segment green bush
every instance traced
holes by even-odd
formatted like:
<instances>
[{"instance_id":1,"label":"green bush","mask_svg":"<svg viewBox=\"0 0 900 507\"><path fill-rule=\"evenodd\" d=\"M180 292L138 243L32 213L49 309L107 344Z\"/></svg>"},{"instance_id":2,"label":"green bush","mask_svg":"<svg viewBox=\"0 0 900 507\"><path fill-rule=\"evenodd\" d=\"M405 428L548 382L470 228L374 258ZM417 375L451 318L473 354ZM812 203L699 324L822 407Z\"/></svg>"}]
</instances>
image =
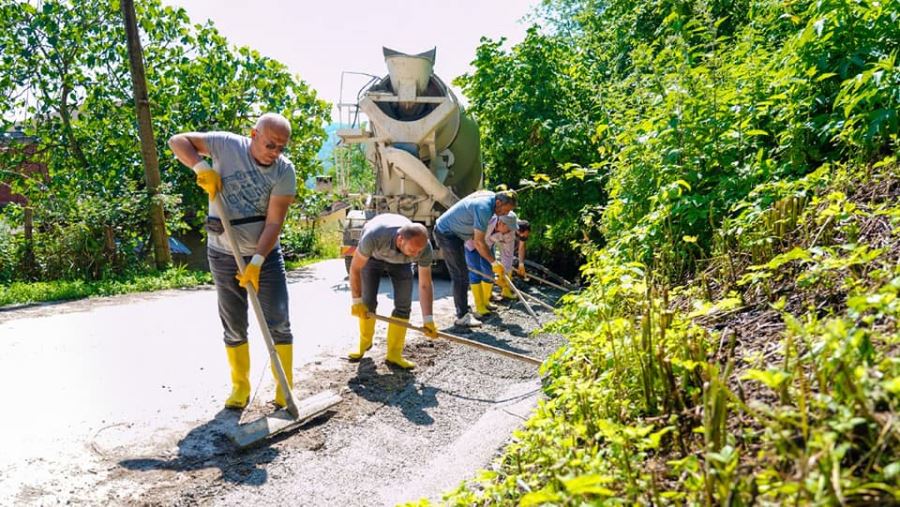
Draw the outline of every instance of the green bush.
<instances>
[{"instance_id":1,"label":"green bush","mask_svg":"<svg viewBox=\"0 0 900 507\"><path fill-rule=\"evenodd\" d=\"M212 283L210 272L189 270L182 266L176 266L163 271L139 271L129 272L96 281L74 280L59 280L43 282L14 282L7 284L0 284L0 306L14 304L24 304L37 302L65 300L96 296L103 296L186 287Z\"/></svg>"},{"instance_id":2,"label":"green bush","mask_svg":"<svg viewBox=\"0 0 900 507\"><path fill-rule=\"evenodd\" d=\"M334 238L334 231L326 229L318 224L319 215L334 198L331 194L305 190L299 194L296 202L292 207L283 226L280 240L286 261L297 261L304 258L332 258L337 256L338 240Z\"/></svg>"},{"instance_id":3,"label":"green bush","mask_svg":"<svg viewBox=\"0 0 900 507\"><path fill-rule=\"evenodd\" d=\"M458 505L624 504L681 505L784 505L891 504L900 502L900 440L893 422L900 411L900 363L896 359L900 313L900 207L897 203L898 71L895 63L900 47L900 1L719 2L555 0L544 3L551 30L536 30L508 52L490 40L481 45L474 75L463 79L481 126L487 125L487 167L529 178L534 209L561 201L558 210L585 227L571 233L601 240L581 243L587 290L568 296L551 331L564 333L570 342L543 365L546 398L492 469L448 495L445 502ZM590 147L572 157L547 139L569 128ZM605 193L598 202L585 190L573 191L567 201L556 192L573 184ZM519 78L537 97L520 96ZM543 82L528 81L530 70Z\"/></svg>"},{"instance_id":4,"label":"green bush","mask_svg":"<svg viewBox=\"0 0 900 507\"><path fill-rule=\"evenodd\" d=\"M557 188L523 193L521 213L536 223L539 242L552 249L574 242L616 243L629 258L662 268L673 279L691 272L697 258L704 258L713 248L715 230L758 184L796 179L829 162L844 160L866 161L889 154L897 141L900 100L900 71L896 65L900 44L897 1L745 2L601 2L548 2L550 30L531 29L524 41L504 51L501 41L484 41L478 50L474 73L460 78L482 130L488 183L518 186L523 178L538 188Z\"/></svg>"},{"instance_id":5,"label":"green bush","mask_svg":"<svg viewBox=\"0 0 900 507\"><path fill-rule=\"evenodd\" d=\"M311 225L301 225L293 222L285 225L280 240L284 255L287 260L294 260L314 254L316 252L319 240L319 236L315 227Z\"/></svg>"},{"instance_id":6,"label":"green bush","mask_svg":"<svg viewBox=\"0 0 900 507\"><path fill-rule=\"evenodd\" d=\"M750 255L738 242L718 258L716 266L686 285L669 289L662 276L610 249L596 251L583 268L588 289L569 296L549 330L564 333L570 342L547 360L542 368L546 398L493 467L446 496L446 503L457 505L625 504L658 505L776 505L893 504L900 500L900 438L892 424L900 409L900 362L896 357L900 319L900 205L888 190L898 183L896 159L889 158L879 164L832 169L797 183L793 190L806 189L808 196L763 263L728 267L729 259ZM760 213L740 219L745 230L773 230L773 214L787 214L778 199ZM877 183L882 190L870 199L866 197ZM887 227L872 236L872 223Z\"/></svg>"},{"instance_id":7,"label":"green bush","mask_svg":"<svg viewBox=\"0 0 900 507\"><path fill-rule=\"evenodd\" d=\"M20 240L19 236L15 234L10 225L4 218L0 213L0 283L5 283L15 278L20 268L19 263L20 259L19 248Z\"/></svg>"}]
</instances>

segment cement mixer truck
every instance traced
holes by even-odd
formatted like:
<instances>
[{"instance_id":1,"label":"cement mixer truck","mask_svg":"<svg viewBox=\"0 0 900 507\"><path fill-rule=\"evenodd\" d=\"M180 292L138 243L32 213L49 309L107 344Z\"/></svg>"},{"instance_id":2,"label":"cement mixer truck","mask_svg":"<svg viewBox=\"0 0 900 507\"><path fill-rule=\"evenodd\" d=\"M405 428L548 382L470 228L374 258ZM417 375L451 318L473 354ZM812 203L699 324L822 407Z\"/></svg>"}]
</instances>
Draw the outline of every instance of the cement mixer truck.
<instances>
[{"instance_id":1,"label":"cement mixer truck","mask_svg":"<svg viewBox=\"0 0 900 507\"><path fill-rule=\"evenodd\" d=\"M439 215L460 199L478 189L483 181L478 128L475 122L467 116L450 88L434 72L435 50L415 55L404 54L387 48L382 48L389 74L381 77L374 76L359 93L355 104L338 104L355 110L356 119L362 112L369 121L362 127L354 120L351 127L337 131L343 145L363 143L367 160L375 173L375 192L366 198L364 209L349 210L345 223L341 251L348 269L362 229L366 222L378 214L387 212L400 214L425 225L431 231ZM436 250L436 260L441 258L440 252Z\"/></svg>"}]
</instances>

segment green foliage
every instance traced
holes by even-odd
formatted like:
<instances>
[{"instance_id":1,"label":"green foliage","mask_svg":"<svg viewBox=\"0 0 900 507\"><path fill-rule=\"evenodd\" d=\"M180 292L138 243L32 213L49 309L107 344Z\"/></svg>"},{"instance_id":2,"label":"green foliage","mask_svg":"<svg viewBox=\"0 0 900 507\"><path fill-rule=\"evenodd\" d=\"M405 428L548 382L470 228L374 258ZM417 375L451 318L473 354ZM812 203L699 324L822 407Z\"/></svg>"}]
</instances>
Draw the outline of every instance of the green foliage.
<instances>
[{"instance_id":1,"label":"green foliage","mask_svg":"<svg viewBox=\"0 0 900 507\"><path fill-rule=\"evenodd\" d=\"M532 29L524 42L504 51L500 42L485 41L479 50L475 73L461 79L485 134L485 160L497 184L529 180L523 213L562 213L585 237L601 239L583 245L585 290L566 297L557 322L547 327L570 340L542 366L546 397L492 469L445 496L454 505L629 504L675 505L888 504L900 502L900 439L894 423L900 410L900 362L896 361L900 321L900 207L897 200L898 94L896 60L900 45L900 1L753 2L548 0L540 11L551 30ZM555 158L572 144L546 142L577 118L587 124L568 137L582 147ZM578 191L555 194L572 184L599 192L593 199Z\"/></svg>"},{"instance_id":2,"label":"green foliage","mask_svg":"<svg viewBox=\"0 0 900 507\"><path fill-rule=\"evenodd\" d=\"M342 185L347 192L353 194L369 194L375 192L375 172L371 164L367 159L363 144L337 145L334 150L335 163L328 173L333 176L337 185Z\"/></svg>"},{"instance_id":3,"label":"green foliage","mask_svg":"<svg viewBox=\"0 0 900 507\"><path fill-rule=\"evenodd\" d=\"M896 60L900 47L900 25L897 21L898 2L689 2L656 1L643 3L587 0L545 2L543 12L552 27L548 32L533 26L524 42L504 51L501 41L483 41L474 61L476 72L460 78L482 130L489 182L516 186L522 178L552 190L526 194L521 211L540 226L554 227L542 241L556 247L577 239L602 239L630 258L663 268L666 277L676 278L693 270L695 261L714 249L714 231L758 185L792 180L831 162L849 159L860 161L886 155L897 138L900 101Z\"/></svg>"},{"instance_id":4,"label":"green foliage","mask_svg":"<svg viewBox=\"0 0 900 507\"><path fill-rule=\"evenodd\" d=\"M0 282L11 280L14 276L18 267L17 264L20 257L19 250L21 248L20 241L12 229L8 222L0 217Z\"/></svg>"},{"instance_id":5,"label":"green foliage","mask_svg":"<svg viewBox=\"0 0 900 507\"><path fill-rule=\"evenodd\" d=\"M65 262L74 262L79 275L97 276L99 264L108 264L98 253L97 245L104 242L104 227L112 227L119 249L115 254L125 258L137 242L148 236L147 208L122 17L117 2L50 0L35 6L28 2L0 3L0 45L3 49L0 78L0 128L18 120L26 134L37 140L36 152L29 161L46 164L48 173L10 179L14 189L26 196L35 212L36 240L35 251L40 269L35 276L55 278ZM136 5L141 34L154 129L163 181L169 231L185 227L185 217L196 226L205 212L207 198L194 183L192 173L171 156L165 141L177 132L223 130L246 134L260 112L273 111L284 114L292 123L293 138L286 152L298 169L298 182L319 171L316 153L324 137L323 125L328 114L327 105L301 80L290 74L285 66L246 47L231 47L212 24L192 25L184 10L168 7L155 0ZM0 165L6 174L15 174L24 157L21 146L0 151ZM66 260L67 255L93 257Z\"/></svg>"},{"instance_id":6,"label":"green foliage","mask_svg":"<svg viewBox=\"0 0 900 507\"><path fill-rule=\"evenodd\" d=\"M591 137L595 117L591 112L597 100L589 77L574 63L584 56L560 37L544 34L534 27L529 30L525 40L508 53L502 49L503 41L483 40L474 60L475 72L456 79L471 101L470 109L479 123L487 186L519 188L521 180L531 180L535 174L560 179L566 171L558 167L564 163L588 166L598 158ZM583 237L579 214L586 203L602 202L604 194L602 186L592 177L586 183L583 177L566 179L552 187L544 185L542 192L520 192L519 215L531 221L536 232L531 243L551 253L562 249L569 251L568 242Z\"/></svg>"},{"instance_id":7,"label":"green foliage","mask_svg":"<svg viewBox=\"0 0 900 507\"><path fill-rule=\"evenodd\" d=\"M305 257L322 255L322 241L321 232L317 226L318 215L324 210L330 200L330 196L325 193L302 189L299 194L283 226L280 241L284 256L287 261L292 261Z\"/></svg>"},{"instance_id":8,"label":"green foliage","mask_svg":"<svg viewBox=\"0 0 900 507\"><path fill-rule=\"evenodd\" d=\"M160 272L141 272L127 273L97 281L73 280L61 280L46 282L14 282L0 286L0 306L18 304L75 299L94 296L105 296L186 287L212 283L211 275L204 271L191 271L179 265Z\"/></svg>"},{"instance_id":9,"label":"green foliage","mask_svg":"<svg viewBox=\"0 0 900 507\"><path fill-rule=\"evenodd\" d=\"M495 468L444 498L454 505L622 503L666 505L891 503L899 501L900 437L893 425L900 407L900 361L896 360L900 325L900 207L896 199L896 164L888 164L873 172L867 167L829 173L799 211L798 227L786 239L815 238L810 247L777 243L772 257L757 265L737 267L738 291L711 293L707 285L725 286L731 274L725 268L668 291L663 279L637 263L624 264L606 250L596 252L582 269L590 287L578 294L566 296L558 320L547 329L566 334L571 341L543 364L545 399L507 448ZM743 330L739 341L733 328L766 311L777 324L775 332ZM881 181L883 192L868 200L852 199L843 190L869 186ZM817 234L829 216L842 217L832 234ZM884 225L877 236L863 236L873 223ZM737 249L723 253L739 258L750 253ZM757 218L779 208L777 200ZM767 284L769 291L754 291Z\"/></svg>"}]
</instances>

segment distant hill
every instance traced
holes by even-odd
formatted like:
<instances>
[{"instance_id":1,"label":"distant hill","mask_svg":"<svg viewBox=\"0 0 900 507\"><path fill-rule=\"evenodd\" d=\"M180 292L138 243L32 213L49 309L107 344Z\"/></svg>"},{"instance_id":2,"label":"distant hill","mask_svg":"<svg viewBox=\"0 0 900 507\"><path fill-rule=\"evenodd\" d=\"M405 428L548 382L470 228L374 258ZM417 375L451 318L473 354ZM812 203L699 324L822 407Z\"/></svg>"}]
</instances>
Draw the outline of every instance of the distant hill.
<instances>
[{"instance_id":1,"label":"distant hill","mask_svg":"<svg viewBox=\"0 0 900 507\"><path fill-rule=\"evenodd\" d=\"M332 157L333 151L339 140L337 133L339 129L348 127L347 125L339 123L332 123L325 127L327 137L317 155L317 158L322 161L323 166L327 172L332 167L334 162Z\"/></svg>"}]
</instances>

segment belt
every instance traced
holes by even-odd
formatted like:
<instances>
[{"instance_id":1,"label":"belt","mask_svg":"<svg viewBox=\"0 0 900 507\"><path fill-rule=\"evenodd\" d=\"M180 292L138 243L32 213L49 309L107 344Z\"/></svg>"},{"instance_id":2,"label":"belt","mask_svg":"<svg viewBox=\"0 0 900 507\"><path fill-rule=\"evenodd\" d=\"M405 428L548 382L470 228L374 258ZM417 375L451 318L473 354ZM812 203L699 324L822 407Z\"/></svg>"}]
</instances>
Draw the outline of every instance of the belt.
<instances>
[{"instance_id":1,"label":"belt","mask_svg":"<svg viewBox=\"0 0 900 507\"><path fill-rule=\"evenodd\" d=\"M217 234L222 234L224 230L221 219L214 217L207 217L205 224L207 231ZM265 221L266 217L264 216L253 216L230 220L230 225L235 226L245 224Z\"/></svg>"},{"instance_id":2,"label":"belt","mask_svg":"<svg viewBox=\"0 0 900 507\"><path fill-rule=\"evenodd\" d=\"M262 222L266 220L266 216L252 216L250 217L246 217L238 219L234 219L230 220L230 224L234 226L239 225L245 224L249 223Z\"/></svg>"}]
</instances>

